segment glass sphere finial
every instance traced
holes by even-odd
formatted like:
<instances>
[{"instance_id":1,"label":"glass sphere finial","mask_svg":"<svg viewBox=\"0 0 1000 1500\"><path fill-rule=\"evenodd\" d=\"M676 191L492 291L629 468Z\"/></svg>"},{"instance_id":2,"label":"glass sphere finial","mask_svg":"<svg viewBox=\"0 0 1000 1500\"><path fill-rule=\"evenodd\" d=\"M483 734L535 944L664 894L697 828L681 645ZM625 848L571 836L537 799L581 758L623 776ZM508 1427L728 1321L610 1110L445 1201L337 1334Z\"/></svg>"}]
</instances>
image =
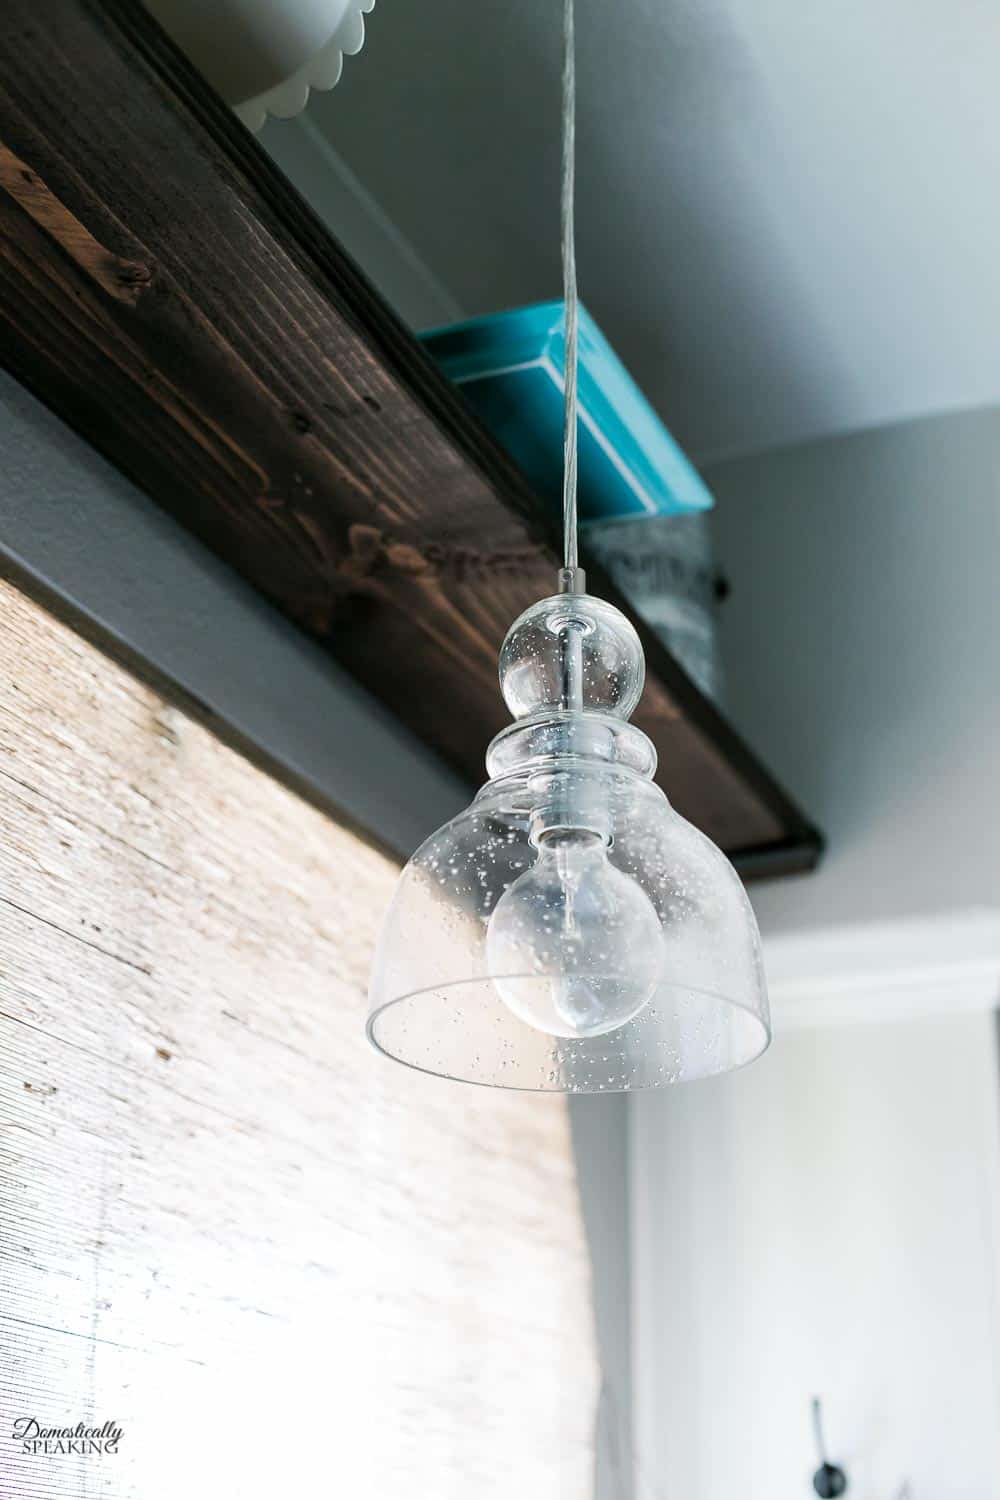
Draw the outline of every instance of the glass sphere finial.
<instances>
[{"instance_id":1,"label":"glass sphere finial","mask_svg":"<svg viewBox=\"0 0 1000 1500\"><path fill-rule=\"evenodd\" d=\"M637 706L644 686L645 666L641 644L632 624L616 607L587 594L565 593L543 599L524 611L509 629L500 652L499 669L501 689L508 708L516 719L567 709L602 712L626 720ZM566 670L566 643L569 639L579 652L578 699L572 702L573 687Z\"/></svg>"}]
</instances>

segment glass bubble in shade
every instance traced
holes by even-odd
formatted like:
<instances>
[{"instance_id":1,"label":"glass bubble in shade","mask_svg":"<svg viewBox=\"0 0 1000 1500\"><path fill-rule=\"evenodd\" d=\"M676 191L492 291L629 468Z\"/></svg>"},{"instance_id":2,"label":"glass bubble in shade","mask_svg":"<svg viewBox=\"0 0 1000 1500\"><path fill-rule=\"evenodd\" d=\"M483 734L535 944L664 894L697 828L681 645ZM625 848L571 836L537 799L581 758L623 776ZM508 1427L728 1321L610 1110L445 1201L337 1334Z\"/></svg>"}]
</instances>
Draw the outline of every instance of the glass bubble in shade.
<instances>
[{"instance_id":1,"label":"glass bubble in shade","mask_svg":"<svg viewBox=\"0 0 1000 1500\"><path fill-rule=\"evenodd\" d=\"M401 877L378 944L372 976L368 1035L381 1052L423 1071L487 1085L565 1092L599 1092L657 1086L716 1074L752 1061L770 1041L769 1014L756 923L742 883L720 850L675 812L653 779L655 747L628 719L642 694L644 663L638 636L619 610L584 593L564 592L534 604L511 627L499 657L501 688L515 722L495 737L486 756L489 779L469 808L430 837L413 855Z\"/></svg>"}]
</instances>

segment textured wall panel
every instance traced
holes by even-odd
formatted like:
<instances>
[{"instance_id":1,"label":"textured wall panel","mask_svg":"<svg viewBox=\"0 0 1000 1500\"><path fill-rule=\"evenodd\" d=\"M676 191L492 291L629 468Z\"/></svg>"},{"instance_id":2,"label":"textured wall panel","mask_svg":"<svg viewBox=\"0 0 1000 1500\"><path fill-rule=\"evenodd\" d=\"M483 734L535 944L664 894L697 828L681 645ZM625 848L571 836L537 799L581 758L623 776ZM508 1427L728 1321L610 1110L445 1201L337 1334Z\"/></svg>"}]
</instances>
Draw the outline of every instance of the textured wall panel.
<instances>
[{"instance_id":1,"label":"textured wall panel","mask_svg":"<svg viewBox=\"0 0 1000 1500\"><path fill-rule=\"evenodd\" d=\"M366 1496L373 1500L584 1500L589 1487L591 1417L597 1387L587 1264L564 1101L462 1088L407 1073L377 1058L363 1041L363 990L373 935L396 873L386 859L280 787L13 589L0 583L0 1491L5 1497L164 1497ZM124 1431L116 1455L23 1455L10 1433L19 1416L50 1426L118 1422Z\"/></svg>"}]
</instances>

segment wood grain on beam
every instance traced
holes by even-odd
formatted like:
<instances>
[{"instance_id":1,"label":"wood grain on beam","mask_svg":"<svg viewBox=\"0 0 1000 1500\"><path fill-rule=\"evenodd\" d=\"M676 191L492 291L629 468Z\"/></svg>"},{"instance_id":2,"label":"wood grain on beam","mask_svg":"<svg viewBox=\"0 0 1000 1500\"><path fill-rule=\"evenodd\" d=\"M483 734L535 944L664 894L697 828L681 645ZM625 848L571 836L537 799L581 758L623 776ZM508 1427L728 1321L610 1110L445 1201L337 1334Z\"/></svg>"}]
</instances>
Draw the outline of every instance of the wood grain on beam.
<instances>
[{"instance_id":1,"label":"wood grain on beam","mask_svg":"<svg viewBox=\"0 0 1000 1500\"><path fill-rule=\"evenodd\" d=\"M481 780L484 745L506 721L496 682L496 652L509 622L530 602L553 589L553 525L517 471L264 153L134 0L7 1L0 13L0 322L4 363L159 502L334 653L359 679L471 781ZM647 690L635 719L658 745L661 783L676 806L751 869L762 859L771 873L810 867L820 846L816 833L655 638L641 628L649 666ZM596 591L617 597L596 568L589 569Z\"/></svg>"}]
</instances>

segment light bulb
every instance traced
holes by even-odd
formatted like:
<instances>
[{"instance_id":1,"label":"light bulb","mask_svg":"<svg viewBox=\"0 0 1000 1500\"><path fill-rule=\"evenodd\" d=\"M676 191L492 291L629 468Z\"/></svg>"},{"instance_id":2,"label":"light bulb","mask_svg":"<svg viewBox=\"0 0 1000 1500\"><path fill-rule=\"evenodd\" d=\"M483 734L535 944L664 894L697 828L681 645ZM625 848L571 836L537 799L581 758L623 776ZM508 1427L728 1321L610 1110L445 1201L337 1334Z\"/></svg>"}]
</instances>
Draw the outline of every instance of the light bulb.
<instances>
[{"instance_id":1,"label":"light bulb","mask_svg":"<svg viewBox=\"0 0 1000 1500\"><path fill-rule=\"evenodd\" d=\"M498 994L511 1012L536 1030L562 1037L593 1037L619 1028L636 1016L650 1000L662 972L664 944L661 926L655 908L636 881L611 865L602 835L587 829L560 828L544 832L539 839L537 860L502 894L489 919L486 944L487 966Z\"/></svg>"}]
</instances>

